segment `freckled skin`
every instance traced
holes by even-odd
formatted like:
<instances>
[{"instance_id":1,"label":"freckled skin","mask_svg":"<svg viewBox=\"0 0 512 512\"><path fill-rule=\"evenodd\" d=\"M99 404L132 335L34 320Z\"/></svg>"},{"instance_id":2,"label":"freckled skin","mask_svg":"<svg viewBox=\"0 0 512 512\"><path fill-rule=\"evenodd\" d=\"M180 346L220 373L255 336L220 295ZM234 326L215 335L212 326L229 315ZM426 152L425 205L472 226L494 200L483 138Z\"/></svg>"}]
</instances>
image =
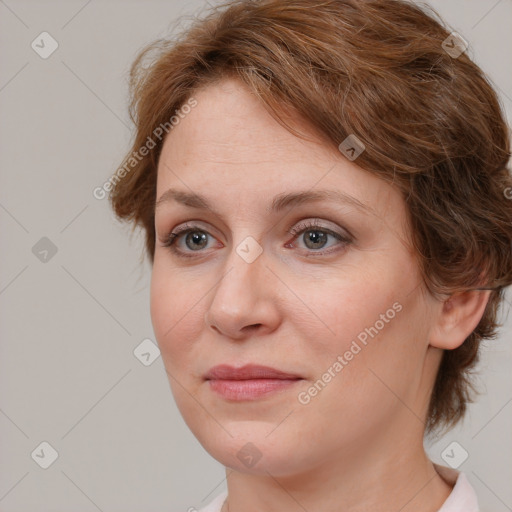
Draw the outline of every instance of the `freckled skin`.
<instances>
[{"instance_id":1,"label":"freckled skin","mask_svg":"<svg viewBox=\"0 0 512 512\"><path fill-rule=\"evenodd\" d=\"M222 217L173 202L161 204L156 213L157 238L151 286L151 317L175 400L189 428L210 454L233 471L229 477L230 512L260 510L299 510L284 488L308 510L339 510L340 499L348 510L399 510L433 476L424 494L401 510L437 510L451 489L436 475L423 450L423 418L442 351L429 345L430 323L440 308L423 289L416 260L407 245L406 206L398 191L319 142L302 141L277 123L252 94L236 81L228 80L193 94L199 104L167 136L159 163L157 198L170 188L205 195ZM300 375L304 380L287 390L250 402L230 402L213 393L202 377L212 366L223 363L239 366L253 362ZM327 201L296 206L273 216L266 210L276 194L314 189L340 190L372 207L378 214L365 213L350 205ZM383 326L339 372L305 405L299 402L298 393L307 391L350 347L359 334L379 321ZM179 256L163 245L169 233L182 225L198 223L208 241L197 251L191 238L182 237L173 245L192 257ZM286 231L308 220L319 225L313 228L354 236L348 245L329 235L323 249L307 243L307 231L295 236ZM236 247L250 235L259 243L264 252L250 265L236 253ZM236 454L250 441L262 456L254 467L246 467ZM390 320L386 314L397 302L402 307Z\"/></svg>"}]
</instances>

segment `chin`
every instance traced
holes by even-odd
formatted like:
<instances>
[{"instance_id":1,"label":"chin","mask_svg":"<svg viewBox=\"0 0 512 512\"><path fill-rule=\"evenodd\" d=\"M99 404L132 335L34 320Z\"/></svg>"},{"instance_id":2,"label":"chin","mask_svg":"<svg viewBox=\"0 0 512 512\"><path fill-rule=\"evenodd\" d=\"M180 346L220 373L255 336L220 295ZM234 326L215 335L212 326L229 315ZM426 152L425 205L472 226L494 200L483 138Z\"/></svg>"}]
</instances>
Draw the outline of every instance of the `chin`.
<instances>
[{"instance_id":1,"label":"chin","mask_svg":"<svg viewBox=\"0 0 512 512\"><path fill-rule=\"evenodd\" d=\"M212 457L225 466L244 473L279 476L286 476L297 472L298 468L304 464L304 460L300 460L305 454L298 451L298 447L305 446L281 425L273 432L277 424L271 425L267 422L255 421L228 421L222 423L222 427L212 419L211 420L215 425L203 423L199 425L189 425L193 433L203 447ZM278 435L278 429L282 430Z\"/></svg>"}]
</instances>

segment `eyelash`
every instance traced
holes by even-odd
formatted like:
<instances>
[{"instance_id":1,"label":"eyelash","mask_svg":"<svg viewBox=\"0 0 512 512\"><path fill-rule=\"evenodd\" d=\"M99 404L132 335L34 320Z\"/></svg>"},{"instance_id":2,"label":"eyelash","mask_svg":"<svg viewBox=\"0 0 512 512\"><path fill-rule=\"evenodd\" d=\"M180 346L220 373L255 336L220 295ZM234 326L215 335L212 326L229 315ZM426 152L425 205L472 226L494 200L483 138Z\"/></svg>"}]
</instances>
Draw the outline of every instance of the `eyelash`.
<instances>
[{"instance_id":1,"label":"eyelash","mask_svg":"<svg viewBox=\"0 0 512 512\"><path fill-rule=\"evenodd\" d=\"M303 221L286 232L294 236L294 240L303 233L309 231L318 231L332 236L339 241L340 241L342 246L349 245L353 241L351 237L343 235L322 226L316 221ZM199 226L186 223L176 231L169 233L162 245L167 248L180 257L189 258L195 257L193 253L195 251L188 251L185 253L176 248L176 241L181 237L195 231L209 234L208 232ZM308 251L317 255L325 255L334 251L328 250L323 252L312 250Z\"/></svg>"}]
</instances>

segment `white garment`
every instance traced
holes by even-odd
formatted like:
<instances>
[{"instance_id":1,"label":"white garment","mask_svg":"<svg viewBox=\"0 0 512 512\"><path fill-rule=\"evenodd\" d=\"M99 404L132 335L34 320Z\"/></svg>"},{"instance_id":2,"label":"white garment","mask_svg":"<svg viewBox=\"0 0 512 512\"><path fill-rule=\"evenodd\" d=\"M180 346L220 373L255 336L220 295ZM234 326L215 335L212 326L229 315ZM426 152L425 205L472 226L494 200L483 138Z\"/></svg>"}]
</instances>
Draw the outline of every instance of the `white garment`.
<instances>
[{"instance_id":1,"label":"white garment","mask_svg":"<svg viewBox=\"0 0 512 512\"><path fill-rule=\"evenodd\" d=\"M441 507L438 512L479 512L479 507L477 497L475 492L464 473L455 470L450 468L434 464L436 470L445 481L454 487L451 493Z\"/></svg>"},{"instance_id":2,"label":"white garment","mask_svg":"<svg viewBox=\"0 0 512 512\"><path fill-rule=\"evenodd\" d=\"M479 508L476 494L473 488L469 482L465 474L450 468L434 464L434 468L447 483L454 486L452 491L438 512L479 512ZM223 504L229 493L225 490L211 501L207 506L197 512L220 512Z\"/></svg>"}]
</instances>

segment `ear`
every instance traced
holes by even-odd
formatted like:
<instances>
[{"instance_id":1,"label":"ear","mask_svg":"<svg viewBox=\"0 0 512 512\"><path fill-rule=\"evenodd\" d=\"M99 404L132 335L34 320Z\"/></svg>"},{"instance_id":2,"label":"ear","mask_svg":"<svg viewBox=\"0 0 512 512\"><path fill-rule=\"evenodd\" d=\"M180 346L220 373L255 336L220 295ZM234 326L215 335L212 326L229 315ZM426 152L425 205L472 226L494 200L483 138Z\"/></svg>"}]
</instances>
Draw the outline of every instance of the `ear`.
<instances>
[{"instance_id":1,"label":"ear","mask_svg":"<svg viewBox=\"0 0 512 512\"><path fill-rule=\"evenodd\" d=\"M450 296L439 304L436 313L437 317L430 333L430 345L442 349L452 350L460 346L473 331L477 326L483 315L491 292L488 290L469 290L471 291L458 292Z\"/></svg>"}]
</instances>

